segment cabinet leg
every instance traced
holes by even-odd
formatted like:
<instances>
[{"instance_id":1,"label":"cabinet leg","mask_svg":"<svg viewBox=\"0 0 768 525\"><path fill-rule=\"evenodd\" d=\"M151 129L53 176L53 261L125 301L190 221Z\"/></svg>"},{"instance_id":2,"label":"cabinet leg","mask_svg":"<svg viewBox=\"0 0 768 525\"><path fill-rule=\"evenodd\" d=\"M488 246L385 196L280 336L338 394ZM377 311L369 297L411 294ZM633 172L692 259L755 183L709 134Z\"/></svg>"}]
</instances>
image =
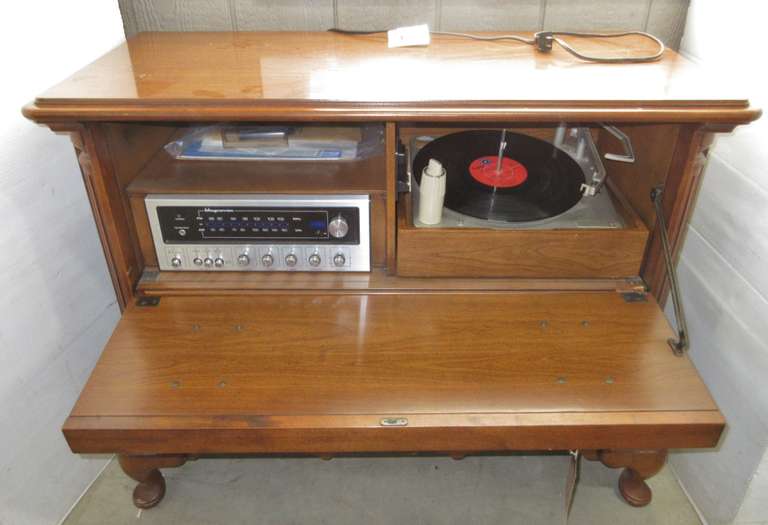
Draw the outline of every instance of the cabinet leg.
<instances>
[{"instance_id":1,"label":"cabinet leg","mask_svg":"<svg viewBox=\"0 0 768 525\"><path fill-rule=\"evenodd\" d=\"M628 504L637 507L645 506L651 502L652 494L650 487L644 481L659 472L666 462L667 450L598 450L596 451L584 451L583 455L586 459L600 461L606 466L612 468L625 468L620 476L618 484L620 494Z\"/></svg>"},{"instance_id":2,"label":"cabinet leg","mask_svg":"<svg viewBox=\"0 0 768 525\"><path fill-rule=\"evenodd\" d=\"M159 469L182 466L187 460L187 456L141 456L119 455L119 463L126 475L138 482L133 492L133 502L136 507L143 509L154 507L162 500L165 494L165 480Z\"/></svg>"}]
</instances>

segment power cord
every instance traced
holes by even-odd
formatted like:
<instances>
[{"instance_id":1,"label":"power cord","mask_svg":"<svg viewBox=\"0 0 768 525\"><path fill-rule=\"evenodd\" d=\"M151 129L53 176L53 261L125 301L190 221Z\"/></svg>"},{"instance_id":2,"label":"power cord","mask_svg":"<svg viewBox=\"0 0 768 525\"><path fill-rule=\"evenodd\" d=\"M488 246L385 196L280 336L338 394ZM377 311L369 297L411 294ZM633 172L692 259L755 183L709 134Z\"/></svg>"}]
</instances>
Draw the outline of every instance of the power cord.
<instances>
[{"instance_id":1,"label":"power cord","mask_svg":"<svg viewBox=\"0 0 768 525\"><path fill-rule=\"evenodd\" d=\"M577 58L584 61L602 63L638 63L655 61L661 58L666 48L663 42L655 36L649 33L641 31L632 31L611 33L552 31L539 31L530 38L513 34L493 36L487 36L464 33L443 31L430 31L431 34L457 37L483 41L492 41L511 40L534 46L541 52L550 52L555 43ZM589 55L578 51L560 37L565 36L592 38L617 38L630 35L638 35L651 40L659 47L656 53L633 57L620 56L608 57ZM327 31L350 35L366 35L384 33L388 30L357 31L332 28Z\"/></svg>"}]
</instances>

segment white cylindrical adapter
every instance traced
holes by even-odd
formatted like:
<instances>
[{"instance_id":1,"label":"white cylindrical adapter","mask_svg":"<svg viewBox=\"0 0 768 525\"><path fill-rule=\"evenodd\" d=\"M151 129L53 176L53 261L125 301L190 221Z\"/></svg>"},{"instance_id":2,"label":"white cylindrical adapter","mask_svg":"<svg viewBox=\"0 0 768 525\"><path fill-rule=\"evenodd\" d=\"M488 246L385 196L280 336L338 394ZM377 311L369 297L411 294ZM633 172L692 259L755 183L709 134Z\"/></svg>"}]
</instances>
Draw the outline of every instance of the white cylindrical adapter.
<instances>
[{"instance_id":1,"label":"white cylindrical adapter","mask_svg":"<svg viewBox=\"0 0 768 525\"><path fill-rule=\"evenodd\" d=\"M419 208L418 219L421 223L431 225L440 224L442 217L442 213L446 188L446 171L442 165L438 160L431 158L422 172L420 183L419 200Z\"/></svg>"}]
</instances>

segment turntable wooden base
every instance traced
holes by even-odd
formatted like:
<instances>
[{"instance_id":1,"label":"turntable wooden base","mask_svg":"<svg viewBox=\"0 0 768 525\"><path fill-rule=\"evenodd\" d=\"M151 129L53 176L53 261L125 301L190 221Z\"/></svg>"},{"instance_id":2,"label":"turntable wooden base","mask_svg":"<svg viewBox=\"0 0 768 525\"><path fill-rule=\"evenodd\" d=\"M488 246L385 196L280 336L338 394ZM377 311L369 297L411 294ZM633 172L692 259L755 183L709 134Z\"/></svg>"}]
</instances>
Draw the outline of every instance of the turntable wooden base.
<instances>
[{"instance_id":1,"label":"turntable wooden base","mask_svg":"<svg viewBox=\"0 0 768 525\"><path fill-rule=\"evenodd\" d=\"M750 122L760 115L746 100L718 91L707 76L669 50L659 62L637 66L583 64L558 48L545 55L517 44L488 46L449 37L436 37L428 48L389 50L382 36L355 36L325 33L141 34L26 106L26 116L72 136L119 303L125 312L65 425L64 434L74 453L118 453L124 472L138 482L133 501L143 509L158 504L166 487L160 471L200 455L273 454L444 453L458 458L470 453L577 449L610 467L624 467L619 491L631 505L648 504L651 493L644 481L662 466L667 448L715 447L725 422L687 356L675 357L665 341L672 333L657 301L667 297L667 280L650 189L662 183L672 249L678 251L712 133ZM532 136L547 136L563 121L591 127L602 150L616 148L612 138L596 132L599 123L620 124L635 145L637 163L612 166L608 175L629 227L601 237L572 231L559 242L553 232L475 235L412 231L406 201L397 210L397 143L436 127L528 127ZM344 275L157 272L141 196L164 192L345 193L364 191L374 199L372 221L373 273ZM385 132L384 155L364 161L312 170L288 161L249 171L248 163L222 165L217 173L178 164L163 157L162 147L185 126L232 120L251 122L377 122ZM618 42L579 39L583 52L613 51L618 44L643 53L643 41L628 37ZM422 71L434 86L404 77ZM498 255L489 273L485 248Z\"/></svg>"}]
</instances>

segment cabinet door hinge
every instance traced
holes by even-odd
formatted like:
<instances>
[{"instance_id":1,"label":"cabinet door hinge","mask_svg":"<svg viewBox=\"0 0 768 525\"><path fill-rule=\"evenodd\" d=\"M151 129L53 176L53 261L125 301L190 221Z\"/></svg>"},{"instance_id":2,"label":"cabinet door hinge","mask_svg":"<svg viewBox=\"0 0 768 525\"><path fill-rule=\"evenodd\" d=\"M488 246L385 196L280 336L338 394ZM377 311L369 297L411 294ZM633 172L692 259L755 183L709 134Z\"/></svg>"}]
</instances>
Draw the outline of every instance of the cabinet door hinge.
<instances>
[{"instance_id":1,"label":"cabinet door hinge","mask_svg":"<svg viewBox=\"0 0 768 525\"><path fill-rule=\"evenodd\" d=\"M647 286L640 276L627 279L617 287L617 292L620 293L626 302L646 302L648 290Z\"/></svg>"},{"instance_id":2,"label":"cabinet door hinge","mask_svg":"<svg viewBox=\"0 0 768 525\"><path fill-rule=\"evenodd\" d=\"M154 296L142 296L137 299L136 304L137 307L151 307L158 306L160 301L160 297Z\"/></svg>"}]
</instances>

